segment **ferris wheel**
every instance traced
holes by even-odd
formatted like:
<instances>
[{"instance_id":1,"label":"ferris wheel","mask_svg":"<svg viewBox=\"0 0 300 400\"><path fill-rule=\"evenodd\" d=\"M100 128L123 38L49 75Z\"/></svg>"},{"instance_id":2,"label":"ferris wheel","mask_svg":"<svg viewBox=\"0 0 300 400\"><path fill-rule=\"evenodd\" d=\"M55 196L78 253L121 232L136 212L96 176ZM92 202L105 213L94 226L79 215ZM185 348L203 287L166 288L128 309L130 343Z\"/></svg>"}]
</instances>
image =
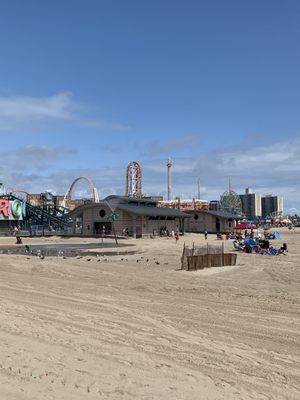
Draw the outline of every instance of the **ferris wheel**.
<instances>
[{"instance_id":1,"label":"ferris wheel","mask_svg":"<svg viewBox=\"0 0 300 400\"><path fill-rule=\"evenodd\" d=\"M240 197L236 192L231 189L227 191L226 191L222 194L220 199L221 205L223 210L227 212L239 215L241 215L242 211L242 203Z\"/></svg>"}]
</instances>

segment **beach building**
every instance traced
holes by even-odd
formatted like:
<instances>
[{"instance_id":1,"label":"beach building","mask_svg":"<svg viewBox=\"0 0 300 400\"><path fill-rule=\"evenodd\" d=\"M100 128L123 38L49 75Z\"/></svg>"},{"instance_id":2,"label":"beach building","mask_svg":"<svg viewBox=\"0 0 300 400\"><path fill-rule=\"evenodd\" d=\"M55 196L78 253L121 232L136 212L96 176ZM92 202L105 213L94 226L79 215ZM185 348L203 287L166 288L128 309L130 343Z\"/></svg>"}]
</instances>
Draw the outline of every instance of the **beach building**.
<instances>
[{"instance_id":1,"label":"beach building","mask_svg":"<svg viewBox=\"0 0 300 400\"><path fill-rule=\"evenodd\" d=\"M190 218L188 214L174 208L160 207L157 201L150 199L111 195L102 200L97 203L89 203L81 205L70 212L68 216L73 219L73 233L85 235L100 235L104 232L106 234L112 234L115 229L116 235L121 235L127 230L130 236L139 237L153 235L153 233L159 234L162 229L172 230L179 231L183 234L185 230L185 220Z\"/></svg>"},{"instance_id":2,"label":"beach building","mask_svg":"<svg viewBox=\"0 0 300 400\"><path fill-rule=\"evenodd\" d=\"M264 218L272 216L279 216L283 214L283 198L284 197L280 196L267 195L262 197L262 217Z\"/></svg>"},{"instance_id":3,"label":"beach building","mask_svg":"<svg viewBox=\"0 0 300 400\"><path fill-rule=\"evenodd\" d=\"M242 205L242 212L246 218L250 218L254 219L262 216L262 196L259 194L255 193L254 194L250 188L246 188L245 190L245 194L243 194L239 195Z\"/></svg>"},{"instance_id":4,"label":"beach building","mask_svg":"<svg viewBox=\"0 0 300 400\"><path fill-rule=\"evenodd\" d=\"M186 222L186 232L202 233L206 230L210 233L216 233L220 232L223 233L232 231L240 217L241 216L223 211L189 210L185 212L191 216Z\"/></svg>"}]
</instances>

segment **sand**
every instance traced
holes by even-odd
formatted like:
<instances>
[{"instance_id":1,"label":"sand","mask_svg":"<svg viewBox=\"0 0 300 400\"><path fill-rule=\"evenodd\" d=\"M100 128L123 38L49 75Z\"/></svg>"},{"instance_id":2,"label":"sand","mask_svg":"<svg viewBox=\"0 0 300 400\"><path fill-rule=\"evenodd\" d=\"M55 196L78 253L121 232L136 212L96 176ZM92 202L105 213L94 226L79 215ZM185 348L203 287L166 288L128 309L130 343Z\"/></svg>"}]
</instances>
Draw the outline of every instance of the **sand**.
<instances>
[{"instance_id":1,"label":"sand","mask_svg":"<svg viewBox=\"0 0 300 400\"><path fill-rule=\"evenodd\" d=\"M160 399L204 400L221 399L300 399L300 228L296 231L282 230L283 240L289 245L289 255L279 257L239 254L236 267L213 268L195 272L179 271L183 243L205 243L202 235L191 234L181 238L177 244L172 239L129 239L121 243L134 244L138 254L126 256L85 257L79 258L47 257L43 260L37 257L0 254L0 398L5 400L34 399L137 399L141 400ZM78 242L82 239L52 239L24 239L25 244L61 241ZM99 240L86 238L83 242L95 244L95 248L100 254ZM0 238L0 245L14 244L14 238ZM209 236L209 244L218 244L214 236ZM225 242L226 248L231 249L230 242Z\"/></svg>"}]
</instances>

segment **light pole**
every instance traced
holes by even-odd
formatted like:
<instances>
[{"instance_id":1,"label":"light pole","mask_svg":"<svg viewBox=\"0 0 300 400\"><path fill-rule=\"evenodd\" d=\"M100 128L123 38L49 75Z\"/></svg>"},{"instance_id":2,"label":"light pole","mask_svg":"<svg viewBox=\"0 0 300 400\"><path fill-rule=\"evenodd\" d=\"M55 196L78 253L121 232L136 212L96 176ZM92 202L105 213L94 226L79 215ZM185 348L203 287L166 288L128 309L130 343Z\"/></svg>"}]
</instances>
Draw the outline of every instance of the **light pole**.
<instances>
[{"instance_id":1,"label":"light pole","mask_svg":"<svg viewBox=\"0 0 300 400\"><path fill-rule=\"evenodd\" d=\"M171 200L172 187L172 183L171 181L172 177L171 176L171 172L172 162L170 158L169 158L166 165L167 167L167 180L168 184L167 191L168 200Z\"/></svg>"},{"instance_id":2,"label":"light pole","mask_svg":"<svg viewBox=\"0 0 300 400\"><path fill-rule=\"evenodd\" d=\"M44 193L41 194L42 200L41 198L42 202L42 208L41 206L42 213L41 217L42 227L42 235L43 237L45 232L44 231Z\"/></svg>"}]
</instances>

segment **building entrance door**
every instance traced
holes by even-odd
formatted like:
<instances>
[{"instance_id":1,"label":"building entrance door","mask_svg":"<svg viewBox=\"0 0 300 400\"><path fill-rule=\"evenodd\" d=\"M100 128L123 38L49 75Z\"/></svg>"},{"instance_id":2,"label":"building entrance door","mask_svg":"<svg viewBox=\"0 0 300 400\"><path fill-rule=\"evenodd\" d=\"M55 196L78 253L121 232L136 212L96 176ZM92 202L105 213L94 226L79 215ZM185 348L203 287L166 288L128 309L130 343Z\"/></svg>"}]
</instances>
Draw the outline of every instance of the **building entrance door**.
<instances>
[{"instance_id":1,"label":"building entrance door","mask_svg":"<svg viewBox=\"0 0 300 400\"><path fill-rule=\"evenodd\" d=\"M111 234L112 229L111 222L95 222L94 225L94 233L100 235L102 235L104 230L104 235Z\"/></svg>"}]
</instances>

